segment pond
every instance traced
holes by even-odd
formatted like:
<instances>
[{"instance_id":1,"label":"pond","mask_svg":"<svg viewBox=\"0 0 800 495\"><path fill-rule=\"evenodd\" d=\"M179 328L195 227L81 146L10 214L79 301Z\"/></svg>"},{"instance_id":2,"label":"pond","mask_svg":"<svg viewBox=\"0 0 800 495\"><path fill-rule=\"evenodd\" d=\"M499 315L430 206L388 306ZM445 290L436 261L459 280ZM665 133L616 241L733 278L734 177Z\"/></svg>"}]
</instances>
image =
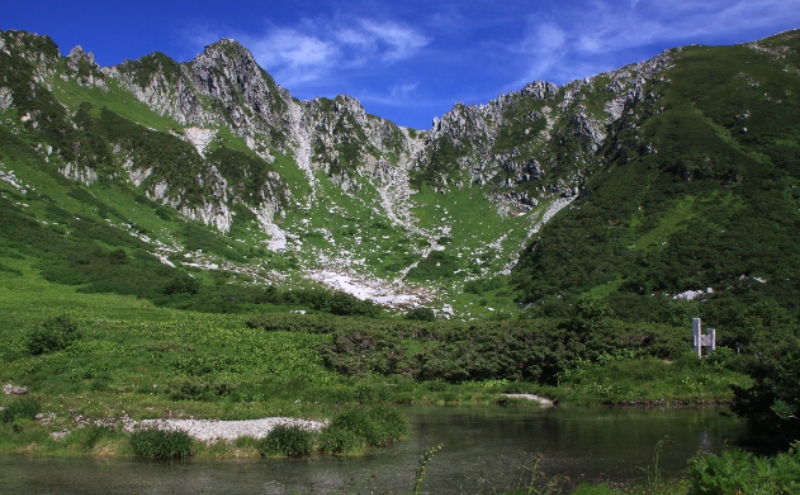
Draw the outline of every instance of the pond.
<instances>
[{"instance_id":1,"label":"pond","mask_svg":"<svg viewBox=\"0 0 800 495\"><path fill-rule=\"evenodd\" d=\"M429 448L441 444L444 448L430 461L423 492L441 494L484 493L515 486L537 453L544 457L539 467L549 476L563 474L574 483L582 480L623 482L645 478L653 464L656 445L664 439L658 466L663 476L678 475L698 449L716 453L742 439L745 426L722 408L629 409L576 408L535 410L525 407L470 407L411 407L406 410L415 431L411 440L359 457L320 457L280 460L194 460L167 462L105 458L30 458L22 456L0 456L0 494L224 494L353 493L408 493L413 485L419 456Z\"/></svg>"}]
</instances>

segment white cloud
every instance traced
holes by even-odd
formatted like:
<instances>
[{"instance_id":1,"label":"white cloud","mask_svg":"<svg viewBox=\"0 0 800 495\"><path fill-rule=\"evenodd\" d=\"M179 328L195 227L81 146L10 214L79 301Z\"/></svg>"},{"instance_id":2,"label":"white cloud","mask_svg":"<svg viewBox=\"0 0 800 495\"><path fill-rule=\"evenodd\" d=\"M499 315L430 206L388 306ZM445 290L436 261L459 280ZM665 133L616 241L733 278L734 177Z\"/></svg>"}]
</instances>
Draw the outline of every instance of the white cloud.
<instances>
[{"instance_id":1,"label":"white cloud","mask_svg":"<svg viewBox=\"0 0 800 495\"><path fill-rule=\"evenodd\" d=\"M340 55L340 48L333 42L289 28L274 28L266 35L251 41L244 40L245 45L250 46L256 59L260 65L269 70L275 71L274 75L284 84L297 84L317 79L330 69L332 61L337 59Z\"/></svg>"},{"instance_id":2,"label":"white cloud","mask_svg":"<svg viewBox=\"0 0 800 495\"><path fill-rule=\"evenodd\" d=\"M567 36L564 30L551 23L529 26L525 37L519 42L506 47L509 51L521 60L525 70L523 75L510 85L515 87L530 81L551 70L553 66L563 59L567 52L566 48Z\"/></svg>"},{"instance_id":3,"label":"white cloud","mask_svg":"<svg viewBox=\"0 0 800 495\"><path fill-rule=\"evenodd\" d=\"M795 19L800 24L800 0L673 0L669 2L650 0L631 0L624 2L605 0L588 0L585 4L571 12L561 11L558 16L529 19L528 29L521 41L505 46L509 52L521 57L515 63L519 68L520 77L512 86L539 78L556 79L563 82L573 77L582 77L618 67L621 57L652 45L677 46L727 35L731 37L763 27L779 25L789 19Z\"/></svg>"},{"instance_id":4,"label":"white cloud","mask_svg":"<svg viewBox=\"0 0 800 495\"><path fill-rule=\"evenodd\" d=\"M391 22L385 22L381 23L373 21L361 19L359 23L363 33L367 36L371 36L377 42L388 47L381 55L382 60L389 63L408 58L414 54L415 52L429 43L430 39L424 36L415 30L406 26Z\"/></svg>"},{"instance_id":5,"label":"white cloud","mask_svg":"<svg viewBox=\"0 0 800 495\"><path fill-rule=\"evenodd\" d=\"M416 93L416 90L419 85L419 80L412 82L399 82L392 85L387 91L381 92L363 91L357 95L360 100L364 102L376 103L388 106L413 106L428 105L429 102L421 100Z\"/></svg>"},{"instance_id":6,"label":"white cloud","mask_svg":"<svg viewBox=\"0 0 800 495\"><path fill-rule=\"evenodd\" d=\"M258 63L274 76L282 85L294 87L336 75L340 77L349 70L371 65L389 65L415 56L419 50L429 44L431 40L412 27L392 21L379 21L362 18L339 18L305 19L292 27L268 25L264 32L259 34L245 33L227 33L223 35L202 29L186 36L195 45L211 42L226 35L238 40L251 49Z\"/></svg>"}]
</instances>

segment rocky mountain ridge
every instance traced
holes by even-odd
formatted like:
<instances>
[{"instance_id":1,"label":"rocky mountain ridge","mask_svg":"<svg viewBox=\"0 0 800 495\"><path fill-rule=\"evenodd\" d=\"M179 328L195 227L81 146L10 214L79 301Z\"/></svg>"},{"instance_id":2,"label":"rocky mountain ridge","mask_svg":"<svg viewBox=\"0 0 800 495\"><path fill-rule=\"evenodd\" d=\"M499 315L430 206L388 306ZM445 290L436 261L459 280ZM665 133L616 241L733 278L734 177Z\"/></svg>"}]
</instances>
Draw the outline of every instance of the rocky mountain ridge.
<instances>
[{"instance_id":1,"label":"rocky mountain ridge","mask_svg":"<svg viewBox=\"0 0 800 495\"><path fill-rule=\"evenodd\" d=\"M701 118L691 112L675 113L671 88L685 84L683 67L706 48L669 49L650 60L560 86L539 80L482 105L457 104L425 131L405 128L367 113L356 99L344 96L297 101L257 64L251 52L232 39L213 43L191 61L179 64L159 52L112 67L99 67L93 56L77 46L64 58L49 38L16 31L0 32L0 130L31 154L3 157L7 165L31 160L83 190L70 192L89 205L104 193L113 204L121 193L148 207L151 225L162 234L137 232L122 210L108 216L109 204L93 207L99 216L150 242L154 256L172 266L258 273L258 280L283 281L293 269L308 279L313 272L344 287L360 279L366 286L386 289L410 283L423 300L462 293L472 281L501 278L514 271L522 249L538 246L553 218L572 218L584 211L606 177L627 177L621 164L638 164L675 147L654 130L673 117L683 123ZM702 150L671 166L680 180L739 177L741 172L715 172L726 159L699 158ZM782 63L790 73L792 52L763 42L731 48L737 55L729 65L756 53L762 63ZM192 229L180 223L181 234L174 231L176 218L213 227L217 255L200 249ZM762 76L741 72L749 90L765 84ZM728 117L715 117L719 122L708 128L719 134ZM751 118L751 109L739 109L735 119ZM716 49L713 56L724 59L724 49Z\"/></svg>"},{"instance_id":2,"label":"rocky mountain ridge","mask_svg":"<svg viewBox=\"0 0 800 495\"><path fill-rule=\"evenodd\" d=\"M570 83L561 88L549 82L536 81L481 106L457 105L440 119L435 117L431 131L418 134L373 116L368 116L358 101L348 96L299 102L258 66L251 52L233 40L226 39L209 46L191 62L179 64L160 54L149 55L135 62L128 61L116 67L101 69L79 48L68 56L72 68L81 63L92 66L89 77L103 87L105 78L91 76L98 72L116 81L153 110L186 126L211 127L223 122L269 163L276 151L293 157L313 187L317 170L329 175L345 192L357 192L361 186L353 174L375 180L374 186L396 192L387 196L389 209L398 208L395 199L409 196L409 177L433 171L430 181L436 187L490 186L489 196L507 212L512 208L525 212L538 203L538 195L570 196L577 194L584 169L602 145L611 123L642 97L641 86L671 64L669 51L653 59L609 73ZM524 140L513 147L497 142L503 133L524 125ZM456 152L455 166L437 171L436 156L451 148ZM564 157L552 152L551 140L558 146L574 140L574 152ZM584 102L590 96L601 99L602 109L589 110ZM540 108L521 114L518 110L521 105ZM541 182L546 173L555 177L552 181ZM532 183L539 186L540 192L530 192Z\"/></svg>"}]
</instances>

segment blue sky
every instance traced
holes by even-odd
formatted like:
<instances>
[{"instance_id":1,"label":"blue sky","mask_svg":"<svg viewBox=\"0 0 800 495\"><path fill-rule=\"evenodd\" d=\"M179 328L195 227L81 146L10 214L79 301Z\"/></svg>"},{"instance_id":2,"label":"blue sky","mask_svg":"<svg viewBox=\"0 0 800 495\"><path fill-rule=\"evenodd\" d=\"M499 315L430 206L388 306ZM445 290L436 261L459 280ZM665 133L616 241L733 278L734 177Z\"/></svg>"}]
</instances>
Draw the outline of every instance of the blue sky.
<instances>
[{"instance_id":1,"label":"blue sky","mask_svg":"<svg viewBox=\"0 0 800 495\"><path fill-rule=\"evenodd\" d=\"M206 45L224 37L235 38L252 50L259 63L299 99L346 94L359 98L367 111L409 127L428 128L434 116L441 116L457 102L481 104L538 78L561 84L651 57L664 49L685 44L730 44L754 40L788 29L800 28L800 0L563 0L559 1L419 0L387 1L374 0L218 1L141 1L131 2L41 0L36 2L0 0L0 29L20 29L52 36L65 55L76 43L93 52L101 65L112 65L159 50L180 61L190 60Z\"/></svg>"}]
</instances>

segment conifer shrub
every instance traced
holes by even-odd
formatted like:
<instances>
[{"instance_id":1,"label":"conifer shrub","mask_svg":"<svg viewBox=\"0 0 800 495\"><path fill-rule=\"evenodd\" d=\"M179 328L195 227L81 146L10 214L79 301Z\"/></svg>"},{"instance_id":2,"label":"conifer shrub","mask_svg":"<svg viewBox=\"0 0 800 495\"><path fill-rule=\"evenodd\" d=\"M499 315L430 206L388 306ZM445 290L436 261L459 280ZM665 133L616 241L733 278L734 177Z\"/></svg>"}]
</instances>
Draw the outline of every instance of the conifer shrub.
<instances>
[{"instance_id":1,"label":"conifer shrub","mask_svg":"<svg viewBox=\"0 0 800 495\"><path fill-rule=\"evenodd\" d=\"M187 433L182 431L164 431L153 428L136 430L131 436L130 441L130 445L135 454L139 456L160 459L172 459L188 457L191 453L191 439Z\"/></svg>"},{"instance_id":2,"label":"conifer shrub","mask_svg":"<svg viewBox=\"0 0 800 495\"><path fill-rule=\"evenodd\" d=\"M259 449L262 455L267 456L302 456L310 454L313 446L314 435L309 431L298 426L281 426L274 427L267 436L262 441Z\"/></svg>"}]
</instances>

